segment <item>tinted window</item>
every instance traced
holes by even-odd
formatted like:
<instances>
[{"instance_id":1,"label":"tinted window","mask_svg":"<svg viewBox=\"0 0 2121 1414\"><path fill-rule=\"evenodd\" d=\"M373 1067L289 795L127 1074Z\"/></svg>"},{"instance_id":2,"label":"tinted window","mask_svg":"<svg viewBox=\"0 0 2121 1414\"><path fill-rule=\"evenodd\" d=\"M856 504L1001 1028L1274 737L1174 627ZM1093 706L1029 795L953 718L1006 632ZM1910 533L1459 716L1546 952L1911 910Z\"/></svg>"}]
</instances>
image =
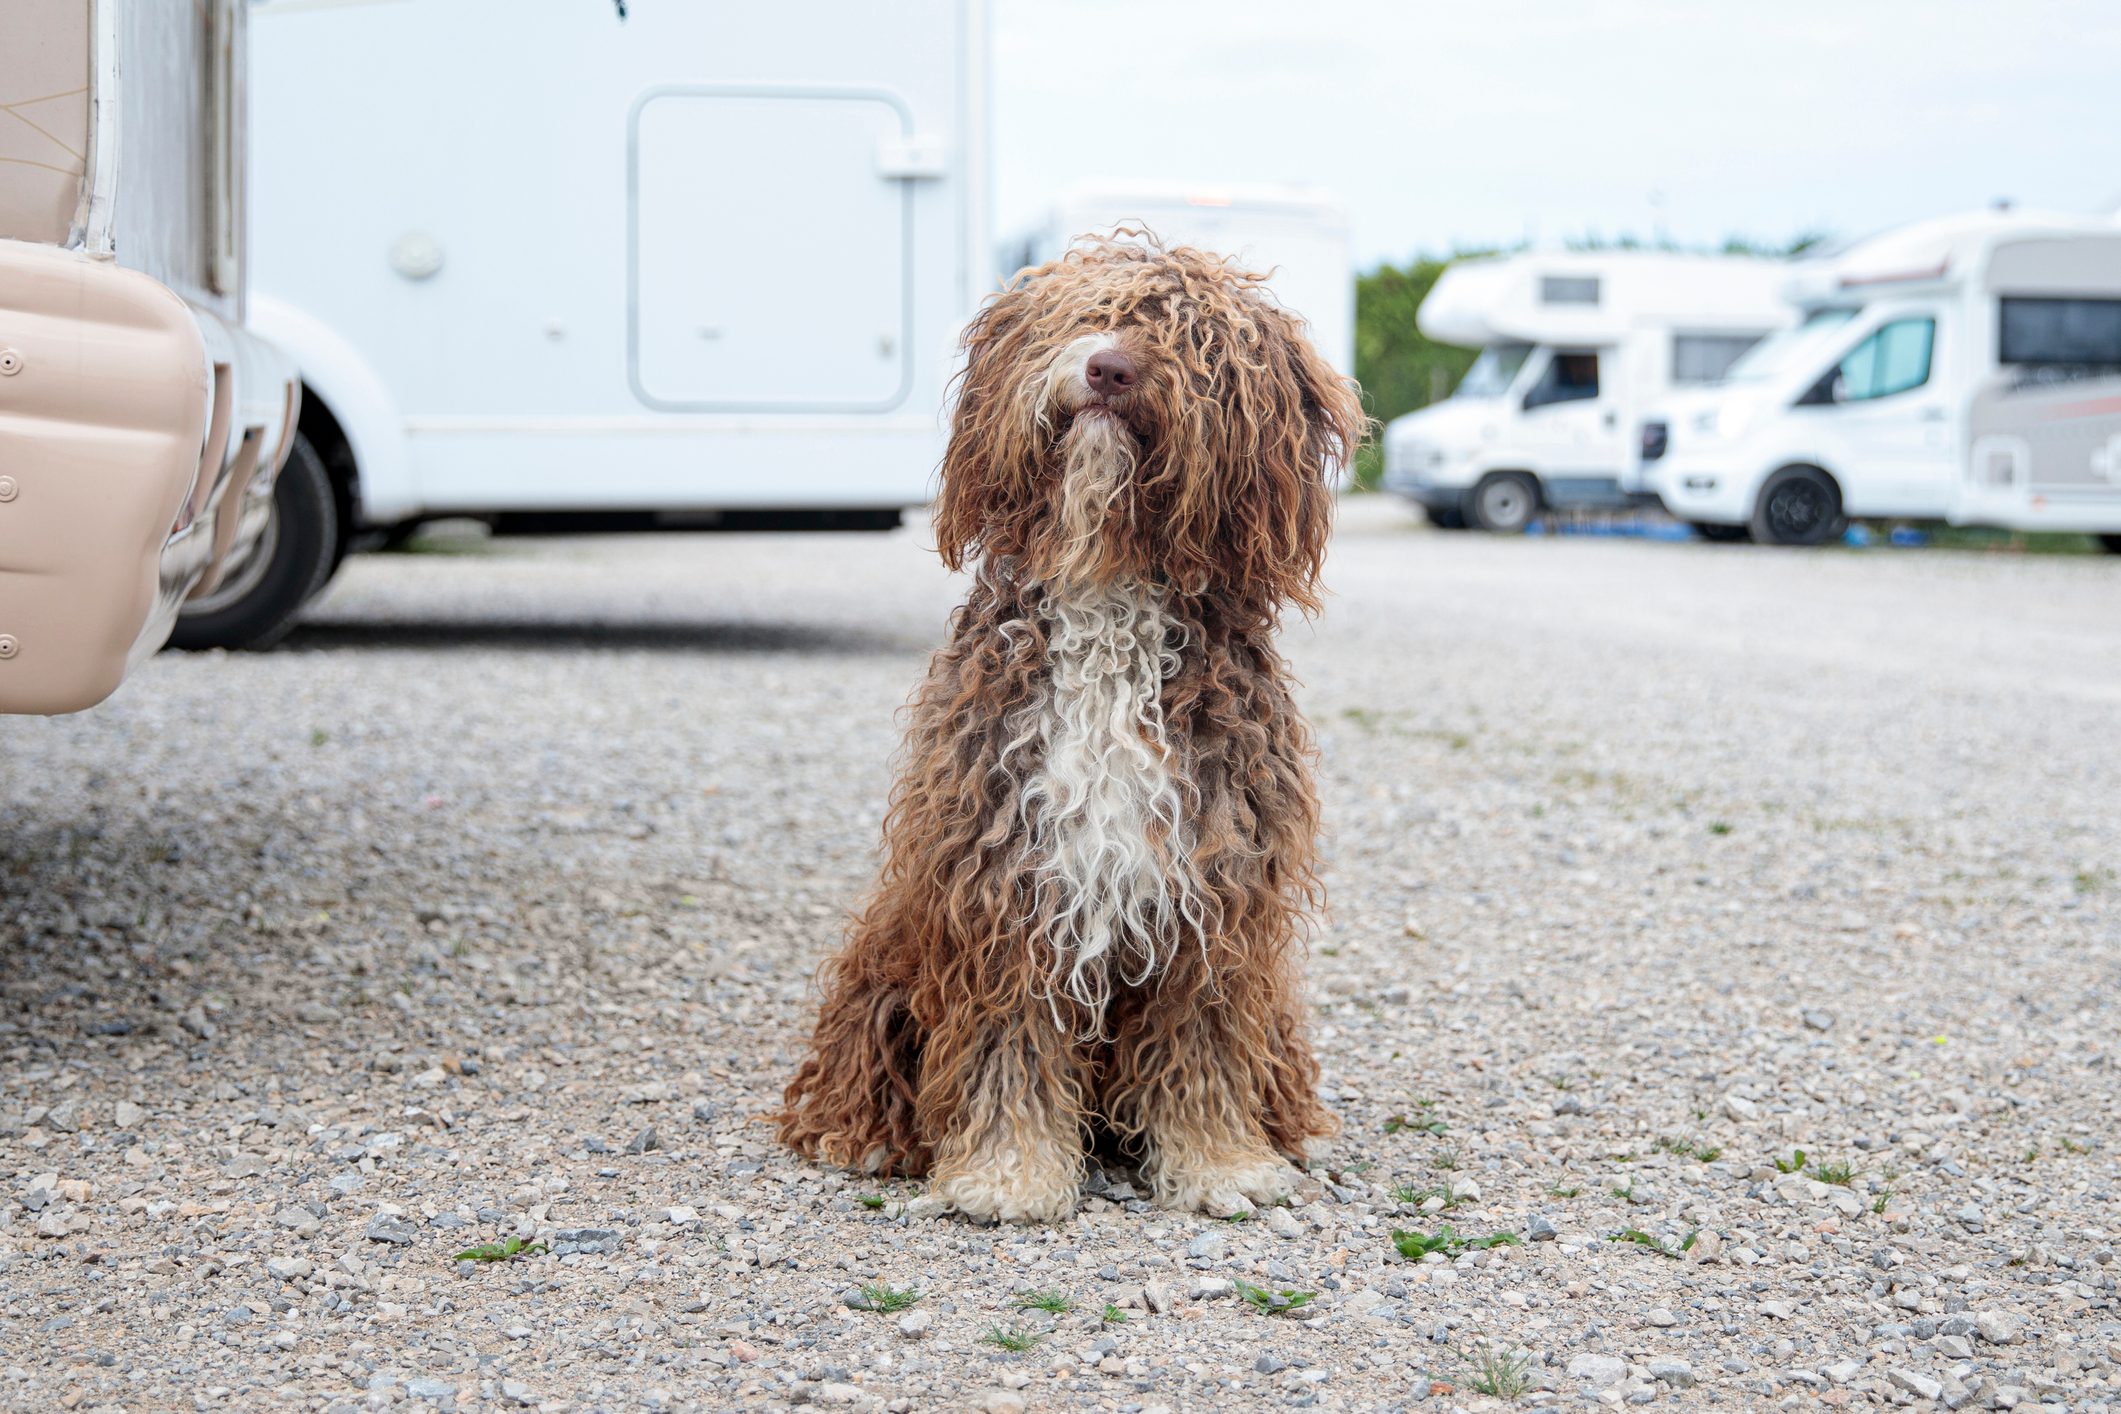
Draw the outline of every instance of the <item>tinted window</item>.
<instances>
[{"instance_id":1,"label":"tinted window","mask_svg":"<svg viewBox=\"0 0 2121 1414\"><path fill-rule=\"evenodd\" d=\"M1731 368L1758 340L1751 335L1707 334L1674 334L1671 380L1674 385L1708 384L1721 381Z\"/></svg>"},{"instance_id":2,"label":"tinted window","mask_svg":"<svg viewBox=\"0 0 2121 1414\"><path fill-rule=\"evenodd\" d=\"M2003 364L2121 366L2121 299L2021 298L2006 297L2001 300L1999 358Z\"/></svg>"},{"instance_id":3,"label":"tinted window","mask_svg":"<svg viewBox=\"0 0 2121 1414\"><path fill-rule=\"evenodd\" d=\"M1559 352L1554 354L1537 382L1525 395L1524 406L1527 410L1552 403L1596 399L1599 395L1598 355L1590 352Z\"/></svg>"},{"instance_id":4,"label":"tinted window","mask_svg":"<svg viewBox=\"0 0 2121 1414\"><path fill-rule=\"evenodd\" d=\"M1838 365L1838 384L1833 401L1854 402L1893 395L1924 385L1929 376L1935 326L1933 319L1902 319L1882 326L1853 349Z\"/></svg>"}]
</instances>

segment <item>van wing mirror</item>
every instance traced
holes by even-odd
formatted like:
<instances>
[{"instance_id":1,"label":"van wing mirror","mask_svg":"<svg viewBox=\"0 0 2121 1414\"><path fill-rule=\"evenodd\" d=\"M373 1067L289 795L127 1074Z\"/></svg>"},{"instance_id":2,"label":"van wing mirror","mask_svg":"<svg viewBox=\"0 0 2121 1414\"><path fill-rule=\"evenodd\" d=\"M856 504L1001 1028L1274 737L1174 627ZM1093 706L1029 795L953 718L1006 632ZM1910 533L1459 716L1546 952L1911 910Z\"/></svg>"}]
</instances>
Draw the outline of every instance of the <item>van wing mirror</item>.
<instances>
[{"instance_id":1,"label":"van wing mirror","mask_svg":"<svg viewBox=\"0 0 2121 1414\"><path fill-rule=\"evenodd\" d=\"M1846 385L1840 370L1838 366L1827 370L1795 403L1799 406L1815 406L1836 404L1845 400Z\"/></svg>"}]
</instances>

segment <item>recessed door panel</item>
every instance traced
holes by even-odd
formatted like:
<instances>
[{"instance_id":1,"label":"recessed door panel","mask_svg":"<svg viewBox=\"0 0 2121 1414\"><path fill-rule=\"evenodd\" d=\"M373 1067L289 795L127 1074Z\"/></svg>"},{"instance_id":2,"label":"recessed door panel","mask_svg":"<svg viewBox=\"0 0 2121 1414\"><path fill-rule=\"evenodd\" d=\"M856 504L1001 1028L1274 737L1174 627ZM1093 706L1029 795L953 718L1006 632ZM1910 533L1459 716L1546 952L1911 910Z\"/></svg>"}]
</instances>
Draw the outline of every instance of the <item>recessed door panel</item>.
<instances>
[{"instance_id":1,"label":"recessed door panel","mask_svg":"<svg viewBox=\"0 0 2121 1414\"><path fill-rule=\"evenodd\" d=\"M636 393L649 405L676 411L882 410L903 398L907 371L909 193L904 182L879 173L879 152L906 132L901 109L884 97L867 94L691 89L656 92L637 105L634 118L632 371Z\"/></svg>"}]
</instances>

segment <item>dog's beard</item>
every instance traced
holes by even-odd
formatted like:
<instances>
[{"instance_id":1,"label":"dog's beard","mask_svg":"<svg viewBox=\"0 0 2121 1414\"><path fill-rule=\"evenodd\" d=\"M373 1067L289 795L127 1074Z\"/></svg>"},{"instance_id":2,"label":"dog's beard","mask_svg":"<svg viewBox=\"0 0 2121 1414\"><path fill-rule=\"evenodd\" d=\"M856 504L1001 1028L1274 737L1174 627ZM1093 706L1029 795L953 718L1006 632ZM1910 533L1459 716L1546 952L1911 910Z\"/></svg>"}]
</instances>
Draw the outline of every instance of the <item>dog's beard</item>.
<instances>
[{"instance_id":1,"label":"dog's beard","mask_svg":"<svg viewBox=\"0 0 2121 1414\"><path fill-rule=\"evenodd\" d=\"M1062 439L1060 494L1056 544L1044 577L1059 583L1089 584L1107 580L1113 571L1112 549L1107 536L1120 498L1136 471L1137 446L1131 433L1116 415L1095 408L1078 413Z\"/></svg>"}]
</instances>

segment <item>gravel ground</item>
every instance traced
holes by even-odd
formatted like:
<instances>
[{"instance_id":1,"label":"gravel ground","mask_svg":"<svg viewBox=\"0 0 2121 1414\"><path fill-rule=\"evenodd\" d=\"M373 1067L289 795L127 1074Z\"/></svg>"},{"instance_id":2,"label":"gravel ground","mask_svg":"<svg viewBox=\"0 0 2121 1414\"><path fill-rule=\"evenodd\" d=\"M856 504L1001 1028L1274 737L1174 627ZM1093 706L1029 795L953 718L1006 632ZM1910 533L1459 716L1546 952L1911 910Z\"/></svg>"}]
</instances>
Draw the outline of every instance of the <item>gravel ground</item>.
<instances>
[{"instance_id":1,"label":"gravel ground","mask_svg":"<svg viewBox=\"0 0 2121 1414\"><path fill-rule=\"evenodd\" d=\"M1145 1209L1115 1173L1058 1229L981 1229L929 1213L917 1193L791 1162L763 1125L807 1024L807 979L868 872L901 702L957 591L912 529L887 537L557 541L356 561L282 652L162 658L102 709L76 720L0 722L0 1404L17 1409L1005 1409L1500 1408L1480 1384L1555 1404L2121 1408L2121 1139L2121 561L1473 538L1421 531L1394 505L1365 502L1344 520L1327 616L1288 638L1321 739L1335 910L1311 958L1319 1043L1344 1135L1320 1153L1300 1204L1233 1224ZM480 1265L453 1254L515 1236L547 1248Z\"/></svg>"}]
</instances>

